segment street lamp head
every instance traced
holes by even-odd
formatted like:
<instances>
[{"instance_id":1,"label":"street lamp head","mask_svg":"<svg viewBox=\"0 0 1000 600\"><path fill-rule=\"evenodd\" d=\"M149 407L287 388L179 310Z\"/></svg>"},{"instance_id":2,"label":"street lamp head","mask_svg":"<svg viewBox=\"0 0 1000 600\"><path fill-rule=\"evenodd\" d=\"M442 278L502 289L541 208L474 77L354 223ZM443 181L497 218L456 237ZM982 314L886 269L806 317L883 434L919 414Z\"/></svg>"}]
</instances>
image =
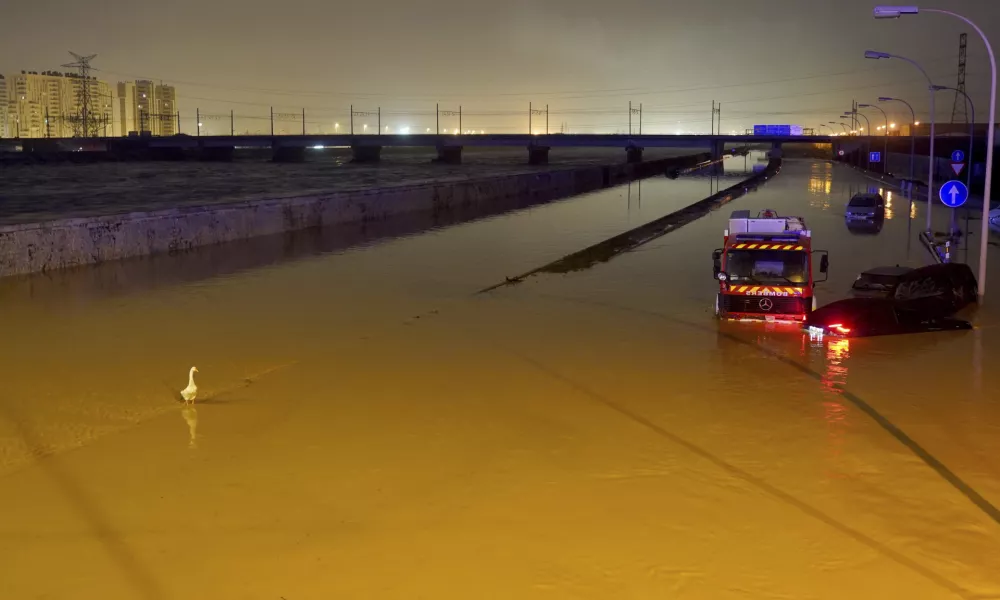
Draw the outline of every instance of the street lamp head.
<instances>
[{"instance_id":1,"label":"street lamp head","mask_svg":"<svg viewBox=\"0 0 1000 600\"><path fill-rule=\"evenodd\" d=\"M891 101L895 99L891 97L879 97L877 101L882 102Z\"/></svg>"},{"instance_id":2,"label":"street lamp head","mask_svg":"<svg viewBox=\"0 0 1000 600\"><path fill-rule=\"evenodd\" d=\"M940 91L952 89L946 86L937 85L933 85L929 88L933 91Z\"/></svg>"},{"instance_id":3,"label":"street lamp head","mask_svg":"<svg viewBox=\"0 0 1000 600\"><path fill-rule=\"evenodd\" d=\"M891 55L887 53L870 50L865 51L865 58L870 59L886 59L891 58Z\"/></svg>"},{"instance_id":4,"label":"street lamp head","mask_svg":"<svg viewBox=\"0 0 1000 600\"><path fill-rule=\"evenodd\" d=\"M899 18L902 14L918 14L919 10L917 6L901 6L882 5L874 7L873 14L874 18L879 19Z\"/></svg>"}]
</instances>

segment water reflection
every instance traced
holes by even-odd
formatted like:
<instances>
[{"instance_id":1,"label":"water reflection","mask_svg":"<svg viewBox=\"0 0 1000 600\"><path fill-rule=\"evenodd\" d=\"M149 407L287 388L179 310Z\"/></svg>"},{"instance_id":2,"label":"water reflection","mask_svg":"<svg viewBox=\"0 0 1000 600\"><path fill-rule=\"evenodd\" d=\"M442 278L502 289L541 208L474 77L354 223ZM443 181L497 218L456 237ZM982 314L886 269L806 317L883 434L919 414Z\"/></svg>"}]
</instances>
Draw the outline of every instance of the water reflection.
<instances>
[{"instance_id":1,"label":"water reflection","mask_svg":"<svg viewBox=\"0 0 1000 600\"><path fill-rule=\"evenodd\" d=\"M830 208L830 202L829 198L832 190L833 172L833 168L832 164L825 162L816 162L811 165L808 183L808 190L810 194L810 205L823 210Z\"/></svg>"},{"instance_id":2,"label":"water reflection","mask_svg":"<svg viewBox=\"0 0 1000 600\"><path fill-rule=\"evenodd\" d=\"M189 429L189 442L188 447L191 449L197 449L196 431L198 421L197 410L192 404L181 408L180 412Z\"/></svg>"},{"instance_id":3,"label":"water reflection","mask_svg":"<svg viewBox=\"0 0 1000 600\"><path fill-rule=\"evenodd\" d=\"M892 209L892 205L893 195L891 190L887 190L884 196L885 202L885 219L890 220L894 217L894 213Z\"/></svg>"}]
</instances>

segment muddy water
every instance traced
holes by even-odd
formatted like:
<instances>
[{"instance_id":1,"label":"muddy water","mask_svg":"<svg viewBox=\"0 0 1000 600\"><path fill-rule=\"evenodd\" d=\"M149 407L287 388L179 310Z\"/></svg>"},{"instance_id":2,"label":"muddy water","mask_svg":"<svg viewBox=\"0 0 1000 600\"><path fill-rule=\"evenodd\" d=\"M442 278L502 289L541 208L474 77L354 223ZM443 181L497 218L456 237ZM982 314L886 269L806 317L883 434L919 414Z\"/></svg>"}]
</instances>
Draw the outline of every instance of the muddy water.
<instances>
[{"instance_id":1,"label":"muddy water","mask_svg":"<svg viewBox=\"0 0 1000 600\"><path fill-rule=\"evenodd\" d=\"M71 596L80 589L109 598L240 597L679 597L950 598L1000 593L1000 525L860 408L861 404L885 416L985 499L1000 503L1000 475L994 465L1000 410L986 375L998 356L995 302L978 310L976 332L819 343L794 331L718 325L711 316L711 250L720 244L728 208L770 209L807 216L817 245L831 250L831 280L818 288L823 301L842 296L857 272L880 262L921 264L925 258L906 217L923 221L922 207L893 197L885 228L877 235L852 235L843 225L843 204L866 179L826 163L790 161L775 180L727 208L587 273L538 278L479 297L470 292L709 195L710 179L658 180L627 187L431 232L240 270L61 302L14 302L3 318L14 344L5 345L4 445L6 472L0 513L19 516L0 525L7 596ZM192 363L199 367L202 402L182 411L173 399Z\"/></svg>"}]
</instances>

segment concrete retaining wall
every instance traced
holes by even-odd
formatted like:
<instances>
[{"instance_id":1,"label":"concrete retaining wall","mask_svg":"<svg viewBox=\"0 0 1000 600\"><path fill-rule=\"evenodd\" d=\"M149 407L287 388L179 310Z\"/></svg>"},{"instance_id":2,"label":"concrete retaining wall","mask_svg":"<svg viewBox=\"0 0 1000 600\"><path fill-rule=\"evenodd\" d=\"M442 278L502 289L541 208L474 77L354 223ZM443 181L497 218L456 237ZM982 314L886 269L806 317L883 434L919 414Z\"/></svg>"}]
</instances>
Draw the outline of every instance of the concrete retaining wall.
<instances>
[{"instance_id":1,"label":"concrete retaining wall","mask_svg":"<svg viewBox=\"0 0 1000 600\"><path fill-rule=\"evenodd\" d=\"M596 190L638 177L651 175L678 164L689 164L706 159L705 154L693 157L671 158L646 163L588 167L500 176L474 180L446 181L316 195L280 198L202 207L180 208L88 218L68 219L0 227L0 277L33 273L154 254L179 252L203 246L335 224L386 220L396 216L423 212L437 214L512 197L522 197L545 201Z\"/></svg>"}]
</instances>

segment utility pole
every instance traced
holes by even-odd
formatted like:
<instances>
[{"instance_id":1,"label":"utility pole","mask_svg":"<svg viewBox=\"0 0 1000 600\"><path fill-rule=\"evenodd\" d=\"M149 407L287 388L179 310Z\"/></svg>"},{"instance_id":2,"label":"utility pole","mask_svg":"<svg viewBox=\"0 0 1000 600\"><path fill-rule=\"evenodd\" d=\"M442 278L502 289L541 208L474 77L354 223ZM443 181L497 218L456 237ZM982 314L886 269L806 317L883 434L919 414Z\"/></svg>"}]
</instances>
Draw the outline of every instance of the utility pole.
<instances>
[{"instance_id":1,"label":"utility pole","mask_svg":"<svg viewBox=\"0 0 1000 600\"><path fill-rule=\"evenodd\" d=\"M234 111L235 110L231 109L231 137L236 135L235 134L235 124Z\"/></svg>"},{"instance_id":2,"label":"utility pole","mask_svg":"<svg viewBox=\"0 0 1000 600\"><path fill-rule=\"evenodd\" d=\"M302 112L302 136L306 135L306 123L305 110L303 107Z\"/></svg>"},{"instance_id":3,"label":"utility pole","mask_svg":"<svg viewBox=\"0 0 1000 600\"><path fill-rule=\"evenodd\" d=\"M529 121L528 134L531 135L533 134L532 125L532 119L533 109L532 104L529 100Z\"/></svg>"},{"instance_id":4,"label":"utility pole","mask_svg":"<svg viewBox=\"0 0 1000 600\"><path fill-rule=\"evenodd\" d=\"M710 134L715 136L715 119L716 111L715 102L713 99L712 104L711 123Z\"/></svg>"},{"instance_id":5,"label":"utility pole","mask_svg":"<svg viewBox=\"0 0 1000 600\"><path fill-rule=\"evenodd\" d=\"M274 106L270 107L270 134L273 138L274 134L274 112L273 107Z\"/></svg>"},{"instance_id":6,"label":"utility pole","mask_svg":"<svg viewBox=\"0 0 1000 600\"><path fill-rule=\"evenodd\" d=\"M440 135L440 114L439 103L436 103L436 127L435 129L436 135Z\"/></svg>"},{"instance_id":7,"label":"utility pole","mask_svg":"<svg viewBox=\"0 0 1000 600\"><path fill-rule=\"evenodd\" d=\"M550 105L546 104L546 135L550 134L549 133L549 106Z\"/></svg>"}]
</instances>

